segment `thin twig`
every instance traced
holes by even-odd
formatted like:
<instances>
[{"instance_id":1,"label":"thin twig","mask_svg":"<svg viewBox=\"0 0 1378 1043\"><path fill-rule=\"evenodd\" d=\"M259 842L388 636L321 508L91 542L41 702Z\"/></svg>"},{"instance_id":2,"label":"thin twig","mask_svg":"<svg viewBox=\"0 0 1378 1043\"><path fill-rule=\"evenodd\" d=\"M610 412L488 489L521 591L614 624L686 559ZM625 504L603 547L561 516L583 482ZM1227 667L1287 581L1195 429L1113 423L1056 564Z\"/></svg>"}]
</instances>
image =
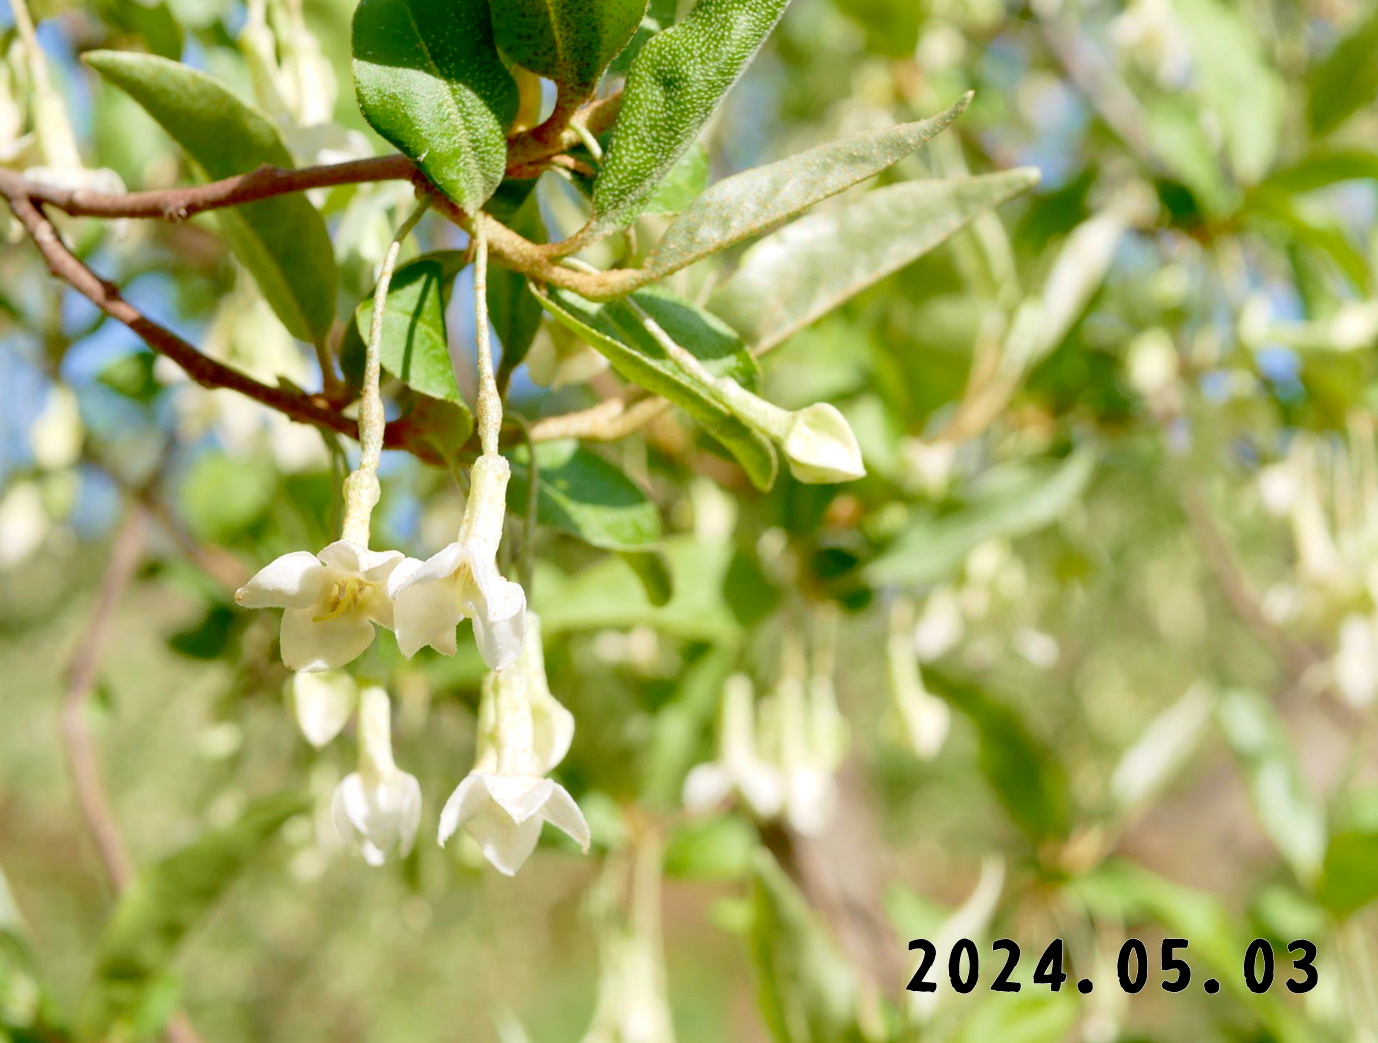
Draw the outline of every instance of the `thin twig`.
<instances>
[{"instance_id":1,"label":"thin twig","mask_svg":"<svg viewBox=\"0 0 1378 1043\"><path fill-rule=\"evenodd\" d=\"M322 398L286 387L271 387L208 356L170 330L148 318L120 295L118 288L99 277L65 246L52 224L27 194L6 195L10 208L41 253L51 273L142 338L151 349L178 364L201 387L232 389L297 421L357 438L357 422L331 409ZM426 461L435 462L434 454L423 443L410 444L406 425L390 425L384 443L388 447L406 449ZM0 175L0 193L5 192L5 178Z\"/></svg>"},{"instance_id":2,"label":"thin twig","mask_svg":"<svg viewBox=\"0 0 1378 1043\"><path fill-rule=\"evenodd\" d=\"M95 610L76 647L68 671L68 684L61 711L62 737L82 821L93 840L114 892L124 891L134 876L133 864L123 842L100 777L94 745L86 722L86 712L97 681L101 655L112 625L115 607L133 576L143 552L146 536L146 517L140 506L132 505L112 545L111 557L96 600Z\"/></svg>"}]
</instances>

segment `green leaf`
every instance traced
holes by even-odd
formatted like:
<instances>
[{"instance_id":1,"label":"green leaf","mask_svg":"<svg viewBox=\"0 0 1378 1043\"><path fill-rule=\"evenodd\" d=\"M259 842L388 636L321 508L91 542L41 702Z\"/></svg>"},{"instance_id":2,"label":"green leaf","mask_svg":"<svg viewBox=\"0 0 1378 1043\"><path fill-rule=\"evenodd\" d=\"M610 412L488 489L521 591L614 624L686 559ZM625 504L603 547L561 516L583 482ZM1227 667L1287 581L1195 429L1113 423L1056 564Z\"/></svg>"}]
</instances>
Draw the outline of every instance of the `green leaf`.
<instances>
[{"instance_id":1,"label":"green leaf","mask_svg":"<svg viewBox=\"0 0 1378 1043\"><path fill-rule=\"evenodd\" d=\"M451 286L464 256L456 250L419 257L400 268L394 274L390 284L384 312L380 356L383 369L415 390L430 397L454 403L463 403L449 352L445 312ZM371 294L355 309L355 323L360 339L366 341L370 333L373 311L373 299Z\"/></svg>"},{"instance_id":2,"label":"green leaf","mask_svg":"<svg viewBox=\"0 0 1378 1043\"><path fill-rule=\"evenodd\" d=\"M1378 49L1378 9L1374 9L1323 61L1311 69L1306 79L1308 92L1307 115L1312 131L1318 135L1325 135L1339 127L1346 119L1371 101L1378 92L1378 63L1374 63L1374 54Z\"/></svg>"},{"instance_id":3,"label":"green leaf","mask_svg":"<svg viewBox=\"0 0 1378 1043\"><path fill-rule=\"evenodd\" d=\"M733 880L742 878L751 870L754 854L760 845L758 832L748 821L737 815L727 814L707 819L683 821L672 832L665 847L664 870L668 877L698 880Z\"/></svg>"},{"instance_id":4,"label":"green leaf","mask_svg":"<svg viewBox=\"0 0 1378 1043\"><path fill-rule=\"evenodd\" d=\"M1200 94L1216 115L1235 177L1247 184L1257 182L1271 165L1278 146L1286 94L1278 74L1266 61L1260 40L1237 5L1214 0L1175 0L1175 8L1188 34L1196 59L1193 69L1199 80Z\"/></svg>"},{"instance_id":5,"label":"green leaf","mask_svg":"<svg viewBox=\"0 0 1378 1043\"><path fill-rule=\"evenodd\" d=\"M499 266L489 265L487 295L490 322L501 344L502 351L499 366L500 386L506 386L506 381L524 359L539 330L544 311L528 286L526 278L522 273ZM546 239L546 230L542 220L536 195L532 192L506 224L531 242L543 243Z\"/></svg>"},{"instance_id":6,"label":"green leaf","mask_svg":"<svg viewBox=\"0 0 1378 1043\"><path fill-rule=\"evenodd\" d=\"M1229 744L1239 758L1247 776L1253 809L1270 840L1301 880L1311 880L1319 871L1326 846L1326 829L1323 811L1304 783L1284 725L1273 706L1257 693L1234 689L1222 695L1217 707L1217 718Z\"/></svg>"},{"instance_id":7,"label":"green leaf","mask_svg":"<svg viewBox=\"0 0 1378 1043\"><path fill-rule=\"evenodd\" d=\"M1325 1038L1273 993L1253 994L1248 990L1239 969L1251 935L1244 934L1234 922L1222 901L1215 895L1175 883L1144 868L1124 861L1114 860L1105 863L1088 876L1076 882L1077 899L1099 917L1131 924L1150 922L1160 925L1164 933L1189 939L1190 945L1185 955L1195 975L1211 974L1238 997L1280 1043L1310 1043ZM1288 966L1280 959L1279 972Z\"/></svg>"},{"instance_id":8,"label":"green leaf","mask_svg":"<svg viewBox=\"0 0 1378 1043\"><path fill-rule=\"evenodd\" d=\"M441 400L417 394L411 408L400 420L406 424L411 436L434 450L440 459L452 465L457 464L459 455L471 436L474 424L472 413L466 403Z\"/></svg>"},{"instance_id":9,"label":"green leaf","mask_svg":"<svg viewBox=\"0 0 1378 1043\"><path fill-rule=\"evenodd\" d=\"M864 568L866 581L878 585L915 585L941 580L957 568L971 550L989 538L1025 535L1052 523L1082 494L1094 469L1095 454L1083 448L1062 461L1010 464L990 469L979 479L965 505L950 513L923 517L908 526L887 551Z\"/></svg>"},{"instance_id":10,"label":"green leaf","mask_svg":"<svg viewBox=\"0 0 1378 1043\"><path fill-rule=\"evenodd\" d=\"M1291 194L1305 193L1350 180L1378 180L1378 152L1361 149L1318 149L1295 163L1272 173L1259 188L1265 191L1279 191Z\"/></svg>"},{"instance_id":11,"label":"green leaf","mask_svg":"<svg viewBox=\"0 0 1378 1043\"><path fill-rule=\"evenodd\" d=\"M647 390L664 397L680 407L736 457L758 489L769 488L774 480L777 463L772 444L744 423L720 399L717 390L691 376L669 358L625 301L597 305L566 291L552 289L547 293L537 293L538 299L556 320L605 355L619 375ZM662 291L642 291L631 297L659 322L668 317L685 327L693 325L704 333L702 339L678 341L684 347L699 356L715 372L740 368L742 353L712 354L721 351L727 342L713 336L707 323L697 324L698 312L691 313ZM684 331L679 324L665 329L673 338Z\"/></svg>"},{"instance_id":12,"label":"green leaf","mask_svg":"<svg viewBox=\"0 0 1378 1043\"><path fill-rule=\"evenodd\" d=\"M699 0L685 20L649 39L631 65L624 90L622 107L608 151L594 184L591 232L600 235L625 225L635 218L658 184L691 145L783 14L789 0Z\"/></svg>"},{"instance_id":13,"label":"green leaf","mask_svg":"<svg viewBox=\"0 0 1378 1043\"><path fill-rule=\"evenodd\" d=\"M667 562L658 549L648 551L622 551L620 557L631 569L641 583L650 604L658 608L667 605L673 594L673 583Z\"/></svg>"},{"instance_id":14,"label":"green leaf","mask_svg":"<svg viewBox=\"0 0 1378 1043\"><path fill-rule=\"evenodd\" d=\"M909 182L877 189L832 212L807 215L750 247L737 270L710 298L708 308L728 321L757 352L766 351L876 282L921 257L980 215L1037 183L1037 170L1025 168L968 178Z\"/></svg>"},{"instance_id":15,"label":"green leaf","mask_svg":"<svg viewBox=\"0 0 1378 1043\"><path fill-rule=\"evenodd\" d=\"M877 174L910 155L952 123L965 110L971 98L970 93L940 115L925 120L861 134L828 143L780 161L725 178L706 190L671 224L645 264L657 279L742 241L773 228L817 204Z\"/></svg>"},{"instance_id":16,"label":"green leaf","mask_svg":"<svg viewBox=\"0 0 1378 1043\"><path fill-rule=\"evenodd\" d=\"M659 540L662 534L659 512L643 491L614 465L571 439L539 443L536 448L538 497L537 516L539 523L573 535L594 546L611 550L644 547ZM528 491L529 451L524 446L512 453L513 468L507 495L509 512L520 517L525 514Z\"/></svg>"},{"instance_id":17,"label":"green leaf","mask_svg":"<svg viewBox=\"0 0 1378 1043\"><path fill-rule=\"evenodd\" d=\"M609 65L631 40L647 11L647 0L500 0L493 8L493 28L499 47L514 63L553 81L575 99L590 95Z\"/></svg>"},{"instance_id":18,"label":"green leaf","mask_svg":"<svg viewBox=\"0 0 1378 1043\"><path fill-rule=\"evenodd\" d=\"M758 976L758 1005L773 1039L780 1043L860 1043L863 1037L856 1023L856 981L854 972L802 894L770 854L762 848L756 853L749 948Z\"/></svg>"},{"instance_id":19,"label":"green leaf","mask_svg":"<svg viewBox=\"0 0 1378 1043\"><path fill-rule=\"evenodd\" d=\"M414 161L438 188L466 211L477 211L503 180L506 162L506 129L518 110L518 90L496 50L487 0L361 0L353 22L353 65L359 109L375 130Z\"/></svg>"},{"instance_id":20,"label":"green leaf","mask_svg":"<svg viewBox=\"0 0 1378 1043\"><path fill-rule=\"evenodd\" d=\"M684 153L657 187L641 212L647 215L677 214L685 210L706 187L709 175L709 159L707 149L700 143L696 142Z\"/></svg>"},{"instance_id":21,"label":"green leaf","mask_svg":"<svg viewBox=\"0 0 1378 1043\"><path fill-rule=\"evenodd\" d=\"M538 567L535 602L546 636L564 632L631 628L643 624L684 639L732 646L740 640L742 626L725 593L733 560L733 547L724 541L702 541L683 536L666 538L660 547L670 570L673 595L663 608L652 605L640 580L620 557L608 557L570 577L551 566Z\"/></svg>"},{"instance_id":22,"label":"green leaf","mask_svg":"<svg viewBox=\"0 0 1378 1043\"><path fill-rule=\"evenodd\" d=\"M206 179L215 180L249 172L265 164L289 170L294 164L275 126L263 113L239 100L227 87L201 71L153 55L108 51L91 51L82 60L140 104L185 151ZM332 246L324 222L304 194L297 193L219 210L216 216L233 252L255 279L266 300L290 332L300 339L314 341L325 337L334 318L337 272Z\"/></svg>"},{"instance_id":23,"label":"green leaf","mask_svg":"<svg viewBox=\"0 0 1378 1043\"><path fill-rule=\"evenodd\" d=\"M82 1026L84 1038L108 1038L135 1030L135 1021L166 988L169 967L180 944L248 864L289 818L309 811L312 801L306 794L283 792L254 801L234 825L208 833L168 858L141 871L119 901L101 939L94 980L83 1009Z\"/></svg>"},{"instance_id":24,"label":"green leaf","mask_svg":"<svg viewBox=\"0 0 1378 1043\"><path fill-rule=\"evenodd\" d=\"M231 458L218 451L208 451L196 456L178 490L178 502L191 534L199 540L214 544L231 541L265 514L278 488L277 470L272 466L264 466L262 460L249 461Z\"/></svg>"},{"instance_id":25,"label":"green leaf","mask_svg":"<svg viewBox=\"0 0 1378 1043\"><path fill-rule=\"evenodd\" d=\"M1014 709L973 686L934 669L926 669L924 676L934 690L971 721L979 737L979 760L981 771L1015 824L1034 842L1066 837L1071 825L1073 804L1067 776L1053 749L1034 735Z\"/></svg>"},{"instance_id":26,"label":"green leaf","mask_svg":"<svg viewBox=\"0 0 1378 1043\"><path fill-rule=\"evenodd\" d=\"M1330 911L1338 916L1348 916L1378 898L1378 832L1342 832L1331 837L1325 853L1321 878L1317 891L1318 900Z\"/></svg>"}]
</instances>

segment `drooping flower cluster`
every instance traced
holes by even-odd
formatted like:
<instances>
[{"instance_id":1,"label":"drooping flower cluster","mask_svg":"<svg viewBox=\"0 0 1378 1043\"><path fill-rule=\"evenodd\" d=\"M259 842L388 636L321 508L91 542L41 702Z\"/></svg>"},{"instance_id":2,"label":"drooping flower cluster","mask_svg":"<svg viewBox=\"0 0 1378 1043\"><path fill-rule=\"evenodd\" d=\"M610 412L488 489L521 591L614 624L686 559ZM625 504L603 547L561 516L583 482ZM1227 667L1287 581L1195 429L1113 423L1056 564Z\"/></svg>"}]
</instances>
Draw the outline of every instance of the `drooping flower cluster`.
<instances>
[{"instance_id":1,"label":"drooping flower cluster","mask_svg":"<svg viewBox=\"0 0 1378 1043\"><path fill-rule=\"evenodd\" d=\"M574 716L554 698L548 687L538 617L525 613L526 638L516 662L508 669L490 673L484 678L479 713L478 750L473 768L448 799L440 816L439 841L443 845L462 827L477 842L485 858L505 875L514 875L534 851L545 821L557 826L588 851L590 830L580 809L563 786L546 776L568 752L574 730Z\"/></svg>"},{"instance_id":2,"label":"drooping flower cluster","mask_svg":"<svg viewBox=\"0 0 1378 1043\"><path fill-rule=\"evenodd\" d=\"M397 551L372 551L348 539L337 540L317 554L301 551L285 554L264 567L236 593L236 602L247 608L284 608L280 641L284 664L297 672L340 668L362 654L372 643L378 625L395 630L401 651L409 657L428 644L449 655L456 651L455 628L462 619L472 619L481 654L491 669L500 670L514 662L522 642L525 596L521 586L502 577L495 564L504 518L505 491L510 467L501 456L481 456L474 466L470 496L457 541L424 562L406 557Z\"/></svg>"},{"instance_id":3,"label":"drooping flower cluster","mask_svg":"<svg viewBox=\"0 0 1378 1043\"><path fill-rule=\"evenodd\" d=\"M836 810L837 794L835 775L845 756L848 740L847 724L838 709L831 677L818 671L807 677L787 660L785 674L772 693L756 701L751 681L743 674L732 675L724 686L718 733L718 760L696 766L686 778L683 797L685 805L692 812L708 811L735 793L759 819L781 818L800 834L817 835L826 828Z\"/></svg>"}]
</instances>

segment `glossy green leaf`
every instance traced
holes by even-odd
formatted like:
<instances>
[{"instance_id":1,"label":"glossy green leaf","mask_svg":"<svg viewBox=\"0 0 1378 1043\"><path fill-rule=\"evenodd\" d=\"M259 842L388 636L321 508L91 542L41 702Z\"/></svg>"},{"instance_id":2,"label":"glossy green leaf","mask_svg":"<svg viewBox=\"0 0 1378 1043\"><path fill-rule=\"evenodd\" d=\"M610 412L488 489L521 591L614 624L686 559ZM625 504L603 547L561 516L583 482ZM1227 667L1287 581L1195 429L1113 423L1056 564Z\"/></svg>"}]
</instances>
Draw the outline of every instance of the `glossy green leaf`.
<instances>
[{"instance_id":1,"label":"glossy green leaf","mask_svg":"<svg viewBox=\"0 0 1378 1043\"><path fill-rule=\"evenodd\" d=\"M1326 828L1323 810L1304 783L1284 725L1273 706L1257 693L1234 689L1222 695L1216 709L1217 718L1229 744L1239 758L1247 778L1254 812L1270 840L1301 879L1309 880L1319 871L1326 845Z\"/></svg>"},{"instance_id":2,"label":"glossy green leaf","mask_svg":"<svg viewBox=\"0 0 1378 1043\"><path fill-rule=\"evenodd\" d=\"M294 165L276 127L263 113L241 101L222 83L191 67L151 55L128 52L91 51L82 60L140 104L185 151L207 180L247 173L265 164L287 169ZM334 318L337 272L332 245L320 215L300 192L217 211L216 215L231 249L254 278L267 301L291 333L302 340L319 340L326 335Z\"/></svg>"},{"instance_id":3,"label":"glossy green leaf","mask_svg":"<svg viewBox=\"0 0 1378 1043\"><path fill-rule=\"evenodd\" d=\"M432 182L464 210L475 211L491 196L503 178L506 164L506 129L519 107L516 83L503 64L494 41L487 0L361 0L353 24L353 64L357 96L361 111L375 130L418 164Z\"/></svg>"},{"instance_id":4,"label":"glossy green leaf","mask_svg":"<svg viewBox=\"0 0 1378 1043\"><path fill-rule=\"evenodd\" d=\"M756 486L764 489L773 484L777 463L772 444L744 423L722 402L716 389L691 376L669 358L625 301L596 305L566 291L553 289L537 297L556 320L605 355L619 375L645 389L666 398L686 412L736 457ZM713 327L697 321L702 315L661 291L641 291L633 296L682 346L699 356L710 370L734 372L744 365L741 352L728 347L741 342L712 335ZM706 334L700 339L679 339L688 326Z\"/></svg>"},{"instance_id":5,"label":"glossy green leaf","mask_svg":"<svg viewBox=\"0 0 1378 1043\"><path fill-rule=\"evenodd\" d=\"M1319 135L1327 135L1378 95L1378 63L1373 60L1378 48L1378 8L1374 10L1319 63L1309 72L1306 81L1308 91L1307 114L1312 131Z\"/></svg>"},{"instance_id":6,"label":"glossy green leaf","mask_svg":"<svg viewBox=\"0 0 1378 1043\"><path fill-rule=\"evenodd\" d=\"M1331 837L1324 856L1323 869L1317 892L1318 899L1327 909L1339 916L1348 916L1378 898L1378 832L1352 831L1337 834Z\"/></svg>"},{"instance_id":7,"label":"glossy green leaf","mask_svg":"<svg viewBox=\"0 0 1378 1043\"><path fill-rule=\"evenodd\" d=\"M660 182L702 130L782 15L789 0L699 0L685 20L651 38L638 54L628 74L621 111L608 151L594 184L592 232L600 235L633 221Z\"/></svg>"},{"instance_id":8,"label":"glossy green leaf","mask_svg":"<svg viewBox=\"0 0 1378 1043\"><path fill-rule=\"evenodd\" d=\"M463 255L455 250L420 257L397 269L390 284L384 312L380 356L383 369L417 391L433 398L456 403L463 403L449 352L445 310L452 285ZM371 295L357 306L355 314L356 330L362 342L369 338L373 312L373 299Z\"/></svg>"},{"instance_id":9,"label":"glossy green leaf","mask_svg":"<svg viewBox=\"0 0 1378 1043\"><path fill-rule=\"evenodd\" d=\"M970 94L938 116L829 142L789 158L726 178L707 188L670 226L645 264L657 279L753 236L769 230L825 200L877 174L910 155L952 123L966 109Z\"/></svg>"},{"instance_id":10,"label":"glossy green leaf","mask_svg":"<svg viewBox=\"0 0 1378 1043\"><path fill-rule=\"evenodd\" d=\"M423 395L416 395L411 407L401 420L407 426L410 437L431 448L439 458L454 466L472 433L474 425L473 415L466 403L438 399Z\"/></svg>"},{"instance_id":11,"label":"glossy green leaf","mask_svg":"<svg viewBox=\"0 0 1378 1043\"><path fill-rule=\"evenodd\" d=\"M577 537L594 546L611 550L642 547L660 540L662 534L660 516L656 506L635 483L613 464L571 439L537 443L538 497L537 522ZM507 495L509 513L524 517L528 493L529 451L523 446L512 454L513 467Z\"/></svg>"},{"instance_id":12,"label":"glossy green leaf","mask_svg":"<svg viewBox=\"0 0 1378 1043\"><path fill-rule=\"evenodd\" d=\"M710 166L708 152L701 143L696 142L684 153L657 187L643 209L644 215L678 214L685 210L707 186Z\"/></svg>"},{"instance_id":13,"label":"glossy green leaf","mask_svg":"<svg viewBox=\"0 0 1378 1043\"><path fill-rule=\"evenodd\" d=\"M948 700L953 708L967 717L975 728L979 739L979 761L982 773L1017 826L1034 842L1065 837L1071 826L1073 803L1067 775L1053 748L1033 734L1015 710L980 689L932 668L924 673L933 690Z\"/></svg>"},{"instance_id":14,"label":"glossy green leaf","mask_svg":"<svg viewBox=\"0 0 1378 1043\"><path fill-rule=\"evenodd\" d=\"M513 62L554 82L578 99L590 95L611 62L630 42L647 10L647 0L498 0L493 9L493 27L498 45Z\"/></svg>"},{"instance_id":15,"label":"glossy green leaf","mask_svg":"<svg viewBox=\"0 0 1378 1043\"><path fill-rule=\"evenodd\" d=\"M888 550L863 569L867 581L879 585L907 585L928 583L943 579L960 566L968 552L986 540L997 537L1009 538L1029 533L1052 523L1082 494L1094 470L1095 455L1084 448L1063 461L1011 464L989 470L976 484L963 505L950 513L926 515L908 525Z\"/></svg>"},{"instance_id":16,"label":"glossy green leaf","mask_svg":"<svg viewBox=\"0 0 1378 1043\"><path fill-rule=\"evenodd\" d=\"M311 799L305 794L286 792L262 798L250 805L234 825L208 833L174 855L143 870L120 899L101 939L94 980L82 1012L83 1037L105 1039L134 1031L136 1021L165 987L170 964L181 942L288 819L311 810Z\"/></svg>"},{"instance_id":17,"label":"glossy green leaf","mask_svg":"<svg viewBox=\"0 0 1378 1043\"><path fill-rule=\"evenodd\" d=\"M985 212L1037 183L1037 171L1024 168L969 178L909 182L875 190L834 211L805 216L750 247L736 272L711 296L708 308L728 321L758 351L767 350L884 277L913 262Z\"/></svg>"}]
</instances>

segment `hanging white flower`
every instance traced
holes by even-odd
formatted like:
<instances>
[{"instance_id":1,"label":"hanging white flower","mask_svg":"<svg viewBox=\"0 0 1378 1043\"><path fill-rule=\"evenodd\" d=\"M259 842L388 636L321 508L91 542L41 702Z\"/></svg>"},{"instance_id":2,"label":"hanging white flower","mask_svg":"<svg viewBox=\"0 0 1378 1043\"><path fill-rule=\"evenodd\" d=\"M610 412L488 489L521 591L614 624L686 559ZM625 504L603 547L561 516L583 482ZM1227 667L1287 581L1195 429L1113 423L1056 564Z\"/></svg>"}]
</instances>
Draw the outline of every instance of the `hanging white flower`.
<instances>
[{"instance_id":1,"label":"hanging white flower","mask_svg":"<svg viewBox=\"0 0 1378 1043\"><path fill-rule=\"evenodd\" d=\"M400 650L409 658L427 644L448 655L456 652L456 627L463 618L472 620L478 649L491 670L504 670L516 660L525 636L526 600L522 586L503 577L496 566L496 553L501 539L510 466L499 454L482 454L473 466L469 499L458 539L424 562L409 559L392 574L389 590L395 602L395 629Z\"/></svg>"},{"instance_id":2,"label":"hanging white flower","mask_svg":"<svg viewBox=\"0 0 1378 1043\"><path fill-rule=\"evenodd\" d=\"M317 671L338 668L358 657L373 641L376 626L393 627L393 607L387 591L387 579L404 559L398 551L372 551L348 540L337 540L317 554L301 551L288 553L268 564L235 593L235 601L244 608L284 608L281 630L281 651L283 662L294 671Z\"/></svg>"},{"instance_id":3,"label":"hanging white flower","mask_svg":"<svg viewBox=\"0 0 1378 1043\"><path fill-rule=\"evenodd\" d=\"M588 825L576 803L564 787L545 776L566 754L574 731L573 717L548 691L537 617L527 613L527 637L519 658L510 669L488 674L484 679L479 716L479 749L474 768L453 793L441 812L438 839L442 846L462 827L478 844L485 858L500 872L514 876L535 849L545 821L564 831L586 851L591 840Z\"/></svg>"},{"instance_id":4,"label":"hanging white flower","mask_svg":"<svg viewBox=\"0 0 1378 1043\"><path fill-rule=\"evenodd\" d=\"M356 845L366 862L374 866L382 865L391 852L403 858L411 851L419 827L421 807L421 793L417 778L395 767L391 743L390 703L385 690L371 686L360 694L358 734L359 748L359 768L339 782L332 801L332 817L342 838Z\"/></svg>"},{"instance_id":5,"label":"hanging white flower","mask_svg":"<svg viewBox=\"0 0 1378 1043\"><path fill-rule=\"evenodd\" d=\"M353 677L342 669L326 671L294 673L289 682L287 692L293 715L303 735L312 746L320 749L335 738L345 726L359 701L359 689Z\"/></svg>"},{"instance_id":6,"label":"hanging white flower","mask_svg":"<svg viewBox=\"0 0 1378 1043\"><path fill-rule=\"evenodd\" d=\"M756 733L755 695L750 679L743 674L734 674L725 681L719 715L718 760L693 767L684 783L683 799L686 809L695 813L705 812L718 806L734 792L738 793L755 814L763 818L772 818L780 812L784 798L784 785L778 768L763 758L759 752Z\"/></svg>"}]
</instances>

